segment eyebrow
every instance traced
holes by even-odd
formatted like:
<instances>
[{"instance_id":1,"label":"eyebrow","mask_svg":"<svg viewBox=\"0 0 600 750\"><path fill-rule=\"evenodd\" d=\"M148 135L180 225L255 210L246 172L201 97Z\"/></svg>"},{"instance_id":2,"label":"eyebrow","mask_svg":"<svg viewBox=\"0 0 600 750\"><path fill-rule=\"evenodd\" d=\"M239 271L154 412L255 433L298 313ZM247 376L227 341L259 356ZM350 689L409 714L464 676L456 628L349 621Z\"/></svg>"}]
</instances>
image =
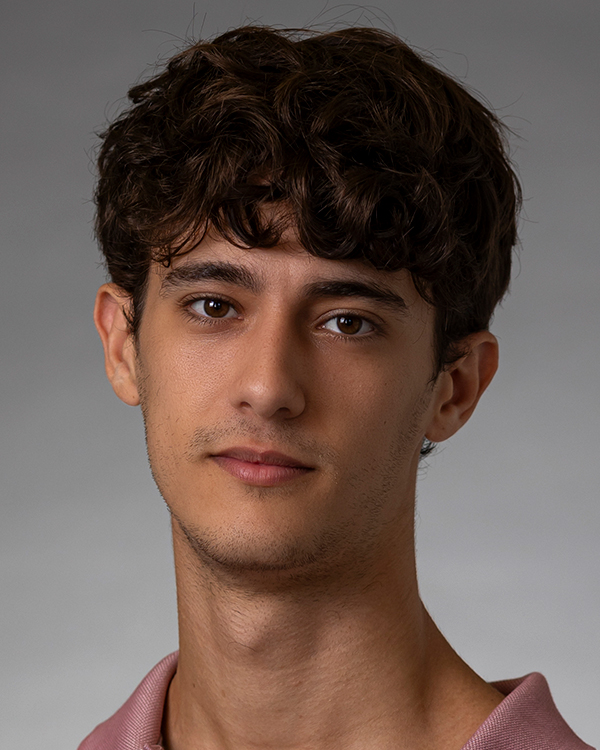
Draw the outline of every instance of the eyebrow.
<instances>
[{"instance_id":1,"label":"eyebrow","mask_svg":"<svg viewBox=\"0 0 600 750\"><path fill-rule=\"evenodd\" d=\"M308 298L317 299L337 297L346 298L360 298L372 300L396 312L406 313L408 308L404 299L398 294L384 286L372 281L367 282L350 280L325 280L314 282L305 287L304 292Z\"/></svg>"},{"instance_id":2,"label":"eyebrow","mask_svg":"<svg viewBox=\"0 0 600 750\"><path fill-rule=\"evenodd\" d=\"M212 280L222 281L243 287L255 294L259 294L264 288L264 281L252 272L240 266L225 262L208 262L192 262L171 269L162 280L160 292L161 297L168 294L172 290L190 285L197 281ZM352 279L322 279L310 283L303 288L302 293L307 299L348 298L359 298L372 300L396 312L405 313L408 309L406 302L401 296L387 287L374 281L360 281Z\"/></svg>"},{"instance_id":3,"label":"eyebrow","mask_svg":"<svg viewBox=\"0 0 600 750\"><path fill-rule=\"evenodd\" d=\"M179 266L169 271L161 282L160 296L164 296L171 290L183 287L198 281L209 280L223 281L243 287L256 294L260 292L264 286L258 277L246 269L229 263L219 262L196 262Z\"/></svg>"}]
</instances>

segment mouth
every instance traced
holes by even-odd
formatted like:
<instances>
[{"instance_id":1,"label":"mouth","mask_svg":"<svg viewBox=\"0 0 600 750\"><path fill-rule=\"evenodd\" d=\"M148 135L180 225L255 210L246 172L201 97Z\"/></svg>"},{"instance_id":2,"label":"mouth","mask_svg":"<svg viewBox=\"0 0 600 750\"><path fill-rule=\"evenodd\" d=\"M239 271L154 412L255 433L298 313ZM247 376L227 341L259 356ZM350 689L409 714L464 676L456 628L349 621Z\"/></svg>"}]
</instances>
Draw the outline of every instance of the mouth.
<instances>
[{"instance_id":1,"label":"mouth","mask_svg":"<svg viewBox=\"0 0 600 750\"><path fill-rule=\"evenodd\" d=\"M210 458L225 471L247 484L266 487L274 486L288 482L306 475L315 470L292 457L275 451L261 451L240 447L235 447L211 455Z\"/></svg>"}]
</instances>

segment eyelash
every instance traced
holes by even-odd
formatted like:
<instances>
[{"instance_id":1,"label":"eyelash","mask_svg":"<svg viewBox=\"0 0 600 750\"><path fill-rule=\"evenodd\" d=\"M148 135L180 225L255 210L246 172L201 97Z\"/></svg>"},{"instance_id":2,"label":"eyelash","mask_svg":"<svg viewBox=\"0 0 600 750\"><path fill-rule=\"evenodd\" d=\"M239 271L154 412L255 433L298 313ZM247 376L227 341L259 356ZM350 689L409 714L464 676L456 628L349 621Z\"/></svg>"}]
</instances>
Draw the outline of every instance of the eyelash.
<instances>
[{"instance_id":1,"label":"eyelash","mask_svg":"<svg viewBox=\"0 0 600 750\"><path fill-rule=\"evenodd\" d=\"M343 341L356 341L374 338L383 334L383 325L374 321L370 317L348 310L340 310L329 316L318 325L320 329L328 330L331 335ZM208 301L222 302L229 306L239 314L236 305L225 297L214 295L197 295L182 301L181 305L187 315L192 321L198 323L200 320L202 325L216 325L226 319L231 320L231 318L213 318L207 315L200 315L192 310L192 305L197 302ZM341 332L335 332L328 329L324 329L325 324L331 321L344 316L354 318L358 318L372 327L371 331L361 334L345 334Z\"/></svg>"},{"instance_id":2,"label":"eyelash","mask_svg":"<svg viewBox=\"0 0 600 750\"><path fill-rule=\"evenodd\" d=\"M330 322L342 317L357 319L369 325L373 329L364 333L349 334L345 334L341 331L337 332L330 329L325 329L333 336L344 341L351 341L368 340L382 334L382 325L376 323L371 319L365 315L361 315L351 311L339 311L331 315L318 326L323 330L325 325Z\"/></svg>"},{"instance_id":3,"label":"eyelash","mask_svg":"<svg viewBox=\"0 0 600 750\"><path fill-rule=\"evenodd\" d=\"M184 311L193 322L200 322L204 325L215 325L226 319L232 319L223 317L213 317L206 315L202 315L192 310L192 305L197 302L210 301L221 302L231 307L234 311L239 312L233 302L224 297L215 295L194 295L196 296L182 300L181 305Z\"/></svg>"}]
</instances>

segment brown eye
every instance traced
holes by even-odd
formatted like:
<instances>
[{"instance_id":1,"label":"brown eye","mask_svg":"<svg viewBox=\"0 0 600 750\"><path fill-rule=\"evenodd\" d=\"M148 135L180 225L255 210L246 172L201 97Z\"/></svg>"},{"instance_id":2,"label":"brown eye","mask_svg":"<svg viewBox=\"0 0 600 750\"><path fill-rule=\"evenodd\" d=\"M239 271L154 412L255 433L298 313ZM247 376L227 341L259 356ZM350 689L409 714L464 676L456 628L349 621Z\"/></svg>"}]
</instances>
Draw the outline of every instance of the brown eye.
<instances>
[{"instance_id":1,"label":"brown eye","mask_svg":"<svg viewBox=\"0 0 600 750\"><path fill-rule=\"evenodd\" d=\"M363 322L361 318L349 316L338 316L336 319L339 330L346 335L350 335L358 333L360 331Z\"/></svg>"},{"instance_id":2,"label":"brown eye","mask_svg":"<svg viewBox=\"0 0 600 750\"><path fill-rule=\"evenodd\" d=\"M350 336L358 334L363 334L372 332L374 328L372 324L364 318L358 315L342 314L328 320L323 327L331 331L345 335Z\"/></svg>"},{"instance_id":3,"label":"brown eye","mask_svg":"<svg viewBox=\"0 0 600 750\"><path fill-rule=\"evenodd\" d=\"M231 314L235 312L231 304L223 300L216 298L203 298L195 301L191 306L196 313L202 317L217 318L231 317Z\"/></svg>"}]
</instances>

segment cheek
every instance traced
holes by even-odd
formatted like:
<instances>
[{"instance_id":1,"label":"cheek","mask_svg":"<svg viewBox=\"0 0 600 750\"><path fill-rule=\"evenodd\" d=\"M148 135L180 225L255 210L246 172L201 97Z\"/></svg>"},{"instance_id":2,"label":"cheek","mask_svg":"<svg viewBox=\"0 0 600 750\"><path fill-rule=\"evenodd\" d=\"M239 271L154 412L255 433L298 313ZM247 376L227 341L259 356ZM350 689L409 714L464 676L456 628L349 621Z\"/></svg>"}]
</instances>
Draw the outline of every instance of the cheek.
<instances>
[{"instance_id":1,"label":"cheek","mask_svg":"<svg viewBox=\"0 0 600 750\"><path fill-rule=\"evenodd\" d=\"M155 416L164 422L174 422L182 425L187 421L193 421L194 417L205 412L211 405L223 387L227 364L222 356L208 348L200 352L198 347L192 345L184 346L180 344L172 347L164 345L147 354L144 368L145 378L144 394L150 416Z\"/></svg>"},{"instance_id":2,"label":"cheek","mask_svg":"<svg viewBox=\"0 0 600 750\"><path fill-rule=\"evenodd\" d=\"M333 444L344 445L344 452L350 459L373 467L390 455L411 455L420 448L423 419L430 397L429 388L424 388L424 379L416 376L414 370L410 371L399 366L389 370L347 367L336 380L335 386L327 388L327 429Z\"/></svg>"},{"instance_id":3,"label":"cheek","mask_svg":"<svg viewBox=\"0 0 600 750\"><path fill-rule=\"evenodd\" d=\"M148 451L153 473L162 490L166 489L177 479L183 479L185 475L185 466L195 431L210 422L211 412L217 404L223 387L223 363L210 356L201 356L197 350L191 347L171 347L163 345L146 348L142 362L140 396L145 425Z\"/></svg>"}]
</instances>

